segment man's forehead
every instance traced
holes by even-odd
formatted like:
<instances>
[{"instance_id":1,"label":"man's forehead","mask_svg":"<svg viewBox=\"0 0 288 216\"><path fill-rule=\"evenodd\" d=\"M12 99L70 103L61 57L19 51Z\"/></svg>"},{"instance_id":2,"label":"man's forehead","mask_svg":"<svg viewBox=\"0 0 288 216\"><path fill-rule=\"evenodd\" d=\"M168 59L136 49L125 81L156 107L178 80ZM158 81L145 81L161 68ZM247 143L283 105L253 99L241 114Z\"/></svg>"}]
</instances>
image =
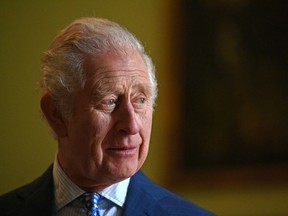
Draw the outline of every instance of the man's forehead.
<instances>
[{"instance_id":1,"label":"man's forehead","mask_svg":"<svg viewBox=\"0 0 288 216\"><path fill-rule=\"evenodd\" d=\"M106 81L107 82L112 81L110 82L114 82L118 80L130 80L135 82L136 81L148 79L148 75L147 71L143 70L135 69L129 69L110 70L107 68L101 68L96 71L92 73L89 73L88 76L89 79Z\"/></svg>"},{"instance_id":2,"label":"man's forehead","mask_svg":"<svg viewBox=\"0 0 288 216\"><path fill-rule=\"evenodd\" d=\"M148 79L148 73L147 68L142 58L139 54L135 53L128 56L124 59L113 53L106 53L108 54L97 56L89 56L86 60L84 64L84 71L86 75L86 79L92 81L96 82L101 81L111 82L109 80L110 78L112 82L118 79L124 79L139 80L144 79L142 80Z\"/></svg>"},{"instance_id":3,"label":"man's forehead","mask_svg":"<svg viewBox=\"0 0 288 216\"><path fill-rule=\"evenodd\" d=\"M130 71L137 70L142 71L147 74L147 68L142 57L138 52L132 51L126 53L121 55L117 52L110 51L103 54L95 55L89 55L85 58L84 65L85 70L89 73L95 73L125 71Z\"/></svg>"},{"instance_id":4,"label":"man's forehead","mask_svg":"<svg viewBox=\"0 0 288 216\"><path fill-rule=\"evenodd\" d=\"M134 70L121 70L111 71L101 70L103 71L98 71L94 74L90 74L89 79L88 77L87 84L91 87L95 89L117 88L129 88L127 87L136 88L150 88L150 82L148 77L146 71Z\"/></svg>"}]
</instances>

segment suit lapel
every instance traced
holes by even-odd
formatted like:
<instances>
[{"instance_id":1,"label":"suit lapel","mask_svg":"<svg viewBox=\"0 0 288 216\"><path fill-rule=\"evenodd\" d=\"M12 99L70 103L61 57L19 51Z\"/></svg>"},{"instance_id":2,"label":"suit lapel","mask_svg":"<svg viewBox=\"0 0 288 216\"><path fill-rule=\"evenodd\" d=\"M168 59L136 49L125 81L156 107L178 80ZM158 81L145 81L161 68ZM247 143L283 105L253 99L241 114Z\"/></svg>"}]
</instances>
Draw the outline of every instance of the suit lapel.
<instances>
[{"instance_id":1,"label":"suit lapel","mask_svg":"<svg viewBox=\"0 0 288 216\"><path fill-rule=\"evenodd\" d=\"M150 213L152 209L153 209L155 205L155 201L151 198L147 192L147 191L149 187L150 181L139 171L132 177L131 178L124 207L124 209L123 216L129 216L133 215L142 216L146 216L151 215Z\"/></svg>"}]
</instances>

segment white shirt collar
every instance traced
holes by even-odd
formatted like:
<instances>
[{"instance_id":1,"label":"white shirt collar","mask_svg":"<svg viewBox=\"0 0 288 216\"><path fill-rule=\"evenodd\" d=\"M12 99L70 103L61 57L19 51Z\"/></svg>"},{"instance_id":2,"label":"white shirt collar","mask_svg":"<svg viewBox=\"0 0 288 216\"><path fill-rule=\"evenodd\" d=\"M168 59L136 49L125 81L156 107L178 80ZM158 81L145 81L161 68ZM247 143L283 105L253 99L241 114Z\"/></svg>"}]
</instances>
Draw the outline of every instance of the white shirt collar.
<instances>
[{"instance_id":1,"label":"white shirt collar","mask_svg":"<svg viewBox=\"0 0 288 216\"><path fill-rule=\"evenodd\" d=\"M114 184L108 187L101 191L99 191L99 195L100 194L107 199L120 206L121 207L123 207L126 197L129 183L130 182L130 178L128 178L120 182Z\"/></svg>"}]
</instances>

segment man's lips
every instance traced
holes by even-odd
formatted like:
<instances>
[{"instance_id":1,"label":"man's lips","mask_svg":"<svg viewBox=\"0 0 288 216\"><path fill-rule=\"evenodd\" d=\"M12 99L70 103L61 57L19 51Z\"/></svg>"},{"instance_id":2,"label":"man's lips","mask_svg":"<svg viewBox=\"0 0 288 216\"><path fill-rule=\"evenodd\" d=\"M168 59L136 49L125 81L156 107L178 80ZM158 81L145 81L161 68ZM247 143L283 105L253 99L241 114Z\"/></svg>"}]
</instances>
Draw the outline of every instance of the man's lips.
<instances>
[{"instance_id":1,"label":"man's lips","mask_svg":"<svg viewBox=\"0 0 288 216\"><path fill-rule=\"evenodd\" d=\"M139 146L132 146L128 147L125 146L121 147L115 147L107 148L107 151L110 153L121 156L121 155L124 156L132 156L136 153L138 152Z\"/></svg>"}]
</instances>

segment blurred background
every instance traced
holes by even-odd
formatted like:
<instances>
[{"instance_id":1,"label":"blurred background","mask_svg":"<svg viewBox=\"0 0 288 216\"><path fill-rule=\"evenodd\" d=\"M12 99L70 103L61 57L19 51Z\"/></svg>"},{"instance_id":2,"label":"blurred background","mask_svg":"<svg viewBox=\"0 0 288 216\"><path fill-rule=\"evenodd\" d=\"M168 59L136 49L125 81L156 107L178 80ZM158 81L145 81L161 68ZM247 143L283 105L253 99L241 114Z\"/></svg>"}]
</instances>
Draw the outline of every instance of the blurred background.
<instances>
[{"instance_id":1,"label":"blurred background","mask_svg":"<svg viewBox=\"0 0 288 216\"><path fill-rule=\"evenodd\" d=\"M126 27L141 40L152 57L156 66L160 92L155 112L152 138L149 156L143 168L144 172L155 181L195 203L223 216L275 216L288 215L288 115L288 89L287 85L288 57L288 3L284 0L189 0L175 1L169 0L121 1L103 0L45 1L15 1L0 1L0 24L1 28L0 71L0 194L31 181L42 173L54 161L56 145L40 112L39 103L40 93L37 89L36 84L40 74L40 57L58 32L77 17L90 16L103 17L113 20Z\"/></svg>"}]
</instances>

